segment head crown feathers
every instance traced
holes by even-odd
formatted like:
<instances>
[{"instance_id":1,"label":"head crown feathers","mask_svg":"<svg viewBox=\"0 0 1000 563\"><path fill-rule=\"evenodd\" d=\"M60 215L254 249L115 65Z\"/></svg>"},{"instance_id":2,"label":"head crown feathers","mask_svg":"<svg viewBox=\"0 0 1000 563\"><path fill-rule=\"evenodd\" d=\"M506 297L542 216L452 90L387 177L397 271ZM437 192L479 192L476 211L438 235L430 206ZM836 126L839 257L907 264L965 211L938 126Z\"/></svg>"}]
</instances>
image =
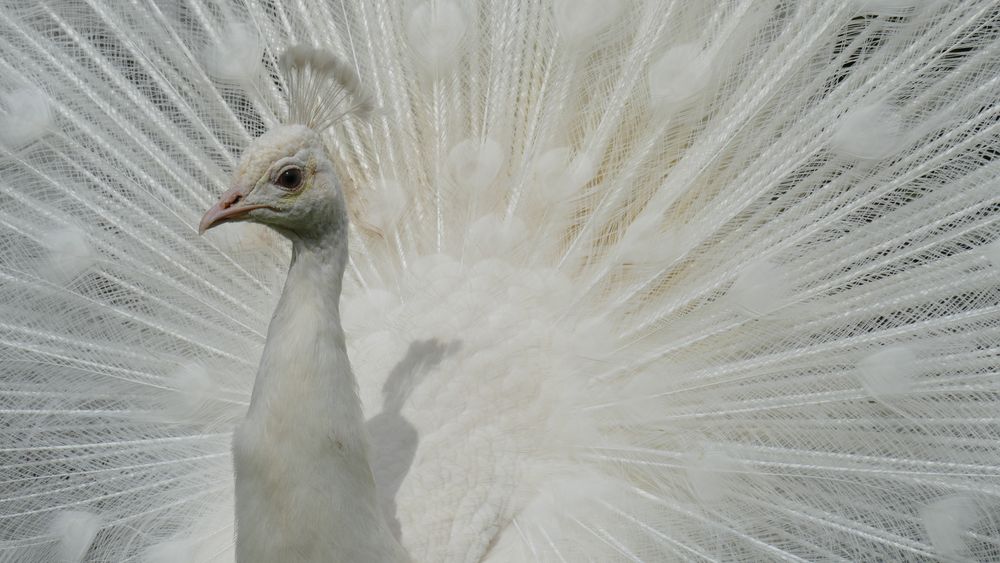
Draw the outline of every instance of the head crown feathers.
<instances>
[{"instance_id":1,"label":"head crown feathers","mask_svg":"<svg viewBox=\"0 0 1000 563\"><path fill-rule=\"evenodd\" d=\"M285 77L288 89L289 112L286 124L302 124L320 133L348 115L367 116L372 108L371 97L362 86L358 77L352 68L329 52L306 46L294 46L285 51L279 59L279 65Z\"/></svg>"}]
</instances>

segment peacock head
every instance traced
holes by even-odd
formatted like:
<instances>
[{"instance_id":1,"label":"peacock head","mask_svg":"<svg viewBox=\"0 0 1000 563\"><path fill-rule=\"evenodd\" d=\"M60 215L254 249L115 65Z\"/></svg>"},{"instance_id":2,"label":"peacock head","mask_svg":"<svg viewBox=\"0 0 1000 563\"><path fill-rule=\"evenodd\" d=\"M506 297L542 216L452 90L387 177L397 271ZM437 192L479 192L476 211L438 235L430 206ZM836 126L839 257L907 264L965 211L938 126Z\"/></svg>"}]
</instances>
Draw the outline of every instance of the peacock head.
<instances>
[{"instance_id":1,"label":"peacock head","mask_svg":"<svg viewBox=\"0 0 1000 563\"><path fill-rule=\"evenodd\" d=\"M346 210L340 184L321 137L316 131L304 125L283 125L274 128L255 140L246 150L234 175L231 186L204 215L199 226L199 233L221 224L234 221L251 221L269 226L289 238L310 239L320 238L328 232L337 230L346 220Z\"/></svg>"},{"instance_id":2,"label":"peacock head","mask_svg":"<svg viewBox=\"0 0 1000 563\"><path fill-rule=\"evenodd\" d=\"M348 218L340 182L321 133L348 115L363 116L370 110L370 102L352 69L327 52L305 47L292 47L282 56L280 61L289 98L289 114L286 124L277 126L255 140L244 153L230 187L213 207L206 212L199 225L199 233L226 222L251 221L269 226L289 238L309 241L321 239L332 233L341 232Z\"/></svg>"}]
</instances>

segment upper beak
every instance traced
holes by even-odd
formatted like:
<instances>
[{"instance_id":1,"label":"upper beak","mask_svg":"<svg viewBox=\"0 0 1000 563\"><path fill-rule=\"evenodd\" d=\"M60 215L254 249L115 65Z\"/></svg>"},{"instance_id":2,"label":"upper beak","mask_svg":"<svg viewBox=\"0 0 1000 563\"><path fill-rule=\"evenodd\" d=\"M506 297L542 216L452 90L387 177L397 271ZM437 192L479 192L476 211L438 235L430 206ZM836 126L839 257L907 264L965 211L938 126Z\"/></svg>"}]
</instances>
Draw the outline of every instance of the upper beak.
<instances>
[{"instance_id":1,"label":"upper beak","mask_svg":"<svg viewBox=\"0 0 1000 563\"><path fill-rule=\"evenodd\" d=\"M247 195L248 190L242 186L234 186L225 192L220 198L204 215L199 225L198 231L200 235L209 229L220 224L238 219L250 211L268 206L264 205L238 205Z\"/></svg>"}]
</instances>

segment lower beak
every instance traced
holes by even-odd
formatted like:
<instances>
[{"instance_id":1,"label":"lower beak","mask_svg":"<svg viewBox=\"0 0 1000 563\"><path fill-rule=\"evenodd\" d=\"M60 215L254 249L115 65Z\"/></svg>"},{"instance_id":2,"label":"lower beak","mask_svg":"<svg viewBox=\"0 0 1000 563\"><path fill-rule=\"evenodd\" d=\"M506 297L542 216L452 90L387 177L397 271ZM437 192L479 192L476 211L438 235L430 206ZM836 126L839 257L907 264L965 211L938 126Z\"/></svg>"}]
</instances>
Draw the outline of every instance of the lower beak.
<instances>
[{"instance_id":1,"label":"lower beak","mask_svg":"<svg viewBox=\"0 0 1000 563\"><path fill-rule=\"evenodd\" d=\"M216 204L211 207L204 215L199 225L198 232L202 234L209 229L223 223L241 219L250 211L266 207L266 205L239 205L248 191L241 186L236 186L225 192Z\"/></svg>"}]
</instances>

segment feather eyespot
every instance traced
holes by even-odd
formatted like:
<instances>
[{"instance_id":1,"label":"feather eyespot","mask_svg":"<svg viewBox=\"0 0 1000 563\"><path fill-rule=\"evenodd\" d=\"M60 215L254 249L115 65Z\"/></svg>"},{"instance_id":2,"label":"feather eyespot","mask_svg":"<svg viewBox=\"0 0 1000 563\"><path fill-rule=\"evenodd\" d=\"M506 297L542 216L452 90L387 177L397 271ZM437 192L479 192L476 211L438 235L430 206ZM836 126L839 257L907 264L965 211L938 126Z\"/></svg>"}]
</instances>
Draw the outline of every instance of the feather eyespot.
<instances>
[{"instance_id":1,"label":"feather eyespot","mask_svg":"<svg viewBox=\"0 0 1000 563\"><path fill-rule=\"evenodd\" d=\"M302 182L303 176L302 169L295 167L288 167L280 173L275 181L275 184L280 187L287 190L294 190L298 188Z\"/></svg>"}]
</instances>

